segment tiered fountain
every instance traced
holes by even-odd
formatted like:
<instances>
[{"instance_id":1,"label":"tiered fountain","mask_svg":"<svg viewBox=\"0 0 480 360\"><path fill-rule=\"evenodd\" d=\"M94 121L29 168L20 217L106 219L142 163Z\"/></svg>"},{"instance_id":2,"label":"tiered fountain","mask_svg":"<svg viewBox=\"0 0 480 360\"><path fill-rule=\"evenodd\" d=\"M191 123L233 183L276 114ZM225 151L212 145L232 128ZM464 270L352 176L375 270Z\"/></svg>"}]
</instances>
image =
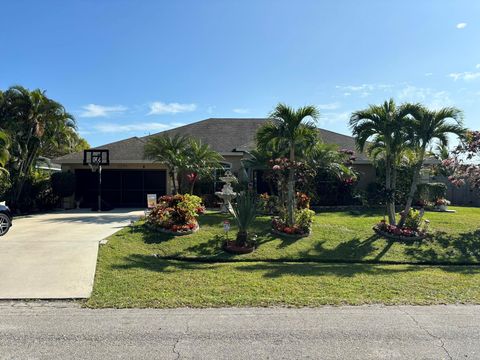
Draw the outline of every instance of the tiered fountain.
<instances>
[{"instance_id":1,"label":"tiered fountain","mask_svg":"<svg viewBox=\"0 0 480 360\"><path fill-rule=\"evenodd\" d=\"M224 184L221 191L215 192L215 195L222 199L223 203L221 209L221 213L228 213L232 211L232 207L231 202L237 195L233 190L231 183L237 181L237 178L230 172L232 171L227 170L224 176L219 178Z\"/></svg>"}]
</instances>

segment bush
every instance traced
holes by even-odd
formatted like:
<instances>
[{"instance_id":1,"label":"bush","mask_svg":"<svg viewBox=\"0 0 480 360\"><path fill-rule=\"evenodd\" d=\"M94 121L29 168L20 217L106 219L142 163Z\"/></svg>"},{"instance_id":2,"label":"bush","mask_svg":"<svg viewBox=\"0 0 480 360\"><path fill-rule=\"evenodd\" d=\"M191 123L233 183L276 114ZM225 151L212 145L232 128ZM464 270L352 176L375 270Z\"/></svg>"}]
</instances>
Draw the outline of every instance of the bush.
<instances>
[{"instance_id":1,"label":"bush","mask_svg":"<svg viewBox=\"0 0 480 360\"><path fill-rule=\"evenodd\" d=\"M274 195L269 195L268 193L264 193L259 196L259 198L257 204L258 211L263 214L275 214L279 212L280 204L280 202L278 196Z\"/></svg>"},{"instance_id":2,"label":"bush","mask_svg":"<svg viewBox=\"0 0 480 360\"><path fill-rule=\"evenodd\" d=\"M52 189L55 194L60 197L67 197L71 196L75 192L76 184L76 178L74 173L68 172L57 172L52 174L50 180Z\"/></svg>"},{"instance_id":3,"label":"bush","mask_svg":"<svg viewBox=\"0 0 480 360\"><path fill-rule=\"evenodd\" d=\"M416 197L417 201L424 202L434 202L438 199L445 198L446 196L447 188L446 184L442 183L422 183L417 185Z\"/></svg>"},{"instance_id":4,"label":"bush","mask_svg":"<svg viewBox=\"0 0 480 360\"><path fill-rule=\"evenodd\" d=\"M377 182L372 182L367 185L366 192L366 197L369 205L381 205L385 203L385 197L384 186L381 184Z\"/></svg>"},{"instance_id":5,"label":"bush","mask_svg":"<svg viewBox=\"0 0 480 360\"><path fill-rule=\"evenodd\" d=\"M197 218L200 213L203 213L204 209L201 204L201 200L198 196L186 194L187 195L169 195L161 197L157 205L150 213L147 217L147 222L152 225L175 232L183 232L193 230L198 227L198 223Z\"/></svg>"},{"instance_id":6,"label":"bush","mask_svg":"<svg viewBox=\"0 0 480 360\"><path fill-rule=\"evenodd\" d=\"M296 211L295 216L295 220L296 224L304 233L308 233L310 232L313 221L315 214L315 212L307 208L306 208Z\"/></svg>"},{"instance_id":7,"label":"bush","mask_svg":"<svg viewBox=\"0 0 480 360\"><path fill-rule=\"evenodd\" d=\"M286 222L283 217L274 217L272 220L272 228L277 231L282 232L289 235L306 235L310 233L311 227L313 223L315 212L309 209L295 210L295 225L291 226L287 226Z\"/></svg>"},{"instance_id":8,"label":"bush","mask_svg":"<svg viewBox=\"0 0 480 360\"><path fill-rule=\"evenodd\" d=\"M404 227L415 231L419 229L423 223L423 218L424 212L413 209L410 209L410 210L406 218L405 225Z\"/></svg>"}]
</instances>

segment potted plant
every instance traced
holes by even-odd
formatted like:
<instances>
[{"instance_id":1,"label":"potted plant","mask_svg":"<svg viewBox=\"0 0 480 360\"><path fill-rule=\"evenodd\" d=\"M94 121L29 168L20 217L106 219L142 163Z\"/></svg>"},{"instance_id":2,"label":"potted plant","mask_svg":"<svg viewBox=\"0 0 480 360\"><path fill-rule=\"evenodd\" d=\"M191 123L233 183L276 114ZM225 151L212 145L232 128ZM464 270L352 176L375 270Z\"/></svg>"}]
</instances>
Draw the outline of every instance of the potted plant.
<instances>
[{"instance_id":1,"label":"potted plant","mask_svg":"<svg viewBox=\"0 0 480 360\"><path fill-rule=\"evenodd\" d=\"M249 231L256 217L256 210L255 197L249 192L245 192L238 195L234 204L232 204L233 211L232 211L238 230L235 241L226 241L224 247L227 252L239 254L252 252L255 248L255 244L250 241L250 236Z\"/></svg>"}]
</instances>

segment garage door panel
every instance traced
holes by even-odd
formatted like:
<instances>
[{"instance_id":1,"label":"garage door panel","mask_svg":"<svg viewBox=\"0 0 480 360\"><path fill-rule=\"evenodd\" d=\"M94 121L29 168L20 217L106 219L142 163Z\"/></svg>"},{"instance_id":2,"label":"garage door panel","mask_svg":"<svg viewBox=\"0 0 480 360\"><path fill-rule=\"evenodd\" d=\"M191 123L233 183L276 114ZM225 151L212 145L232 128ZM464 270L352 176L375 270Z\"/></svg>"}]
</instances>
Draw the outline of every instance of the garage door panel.
<instances>
[{"instance_id":1,"label":"garage door panel","mask_svg":"<svg viewBox=\"0 0 480 360\"><path fill-rule=\"evenodd\" d=\"M146 207L146 194L157 194L158 197L166 194L166 172L163 170L130 170L102 169L102 198L114 207ZM96 204L98 191L98 174L87 170L80 169L76 170L77 184L76 194L83 198L83 206L90 207Z\"/></svg>"}]
</instances>

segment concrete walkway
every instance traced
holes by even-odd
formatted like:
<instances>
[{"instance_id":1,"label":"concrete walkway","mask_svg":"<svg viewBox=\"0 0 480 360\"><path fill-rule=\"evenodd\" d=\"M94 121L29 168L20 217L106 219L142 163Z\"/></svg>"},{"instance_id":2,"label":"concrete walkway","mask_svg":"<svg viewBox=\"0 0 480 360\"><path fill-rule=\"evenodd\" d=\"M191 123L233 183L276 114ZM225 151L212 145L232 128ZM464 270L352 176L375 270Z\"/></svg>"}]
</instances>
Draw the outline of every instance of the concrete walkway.
<instances>
[{"instance_id":1,"label":"concrete walkway","mask_svg":"<svg viewBox=\"0 0 480 360\"><path fill-rule=\"evenodd\" d=\"M97 310L73 308L68 304L0 303L0 359L224 359L453 359L480 359L480 306L388 306L330 307L295 309L278 308L182 309L165 310L143 309L117 310L113 309Z\"/></svg>"},{"instance_id":2,"label":"concrete walkway","mask_svg":"<svg viewBox=\"0 0 480 360\"><path fill-rule=\"evenodd\" d=\"M130 209L121 209L102 213L98 213L87 210L74 210L27 216L14 219L13 226L7 234L0 238L0 299L48 299L87 298L91 294L95 272L99 241L109 236L139 217L144 212Z\"/></svg>"}]
</instances>

